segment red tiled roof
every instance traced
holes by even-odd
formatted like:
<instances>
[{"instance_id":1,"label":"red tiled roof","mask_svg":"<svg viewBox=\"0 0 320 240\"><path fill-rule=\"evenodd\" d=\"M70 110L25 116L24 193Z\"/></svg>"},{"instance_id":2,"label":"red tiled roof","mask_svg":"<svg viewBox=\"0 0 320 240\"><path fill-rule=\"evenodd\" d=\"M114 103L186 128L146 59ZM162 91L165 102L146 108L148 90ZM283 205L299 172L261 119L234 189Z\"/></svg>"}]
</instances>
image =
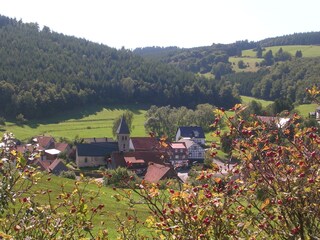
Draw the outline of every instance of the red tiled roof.
<instances>
[{"instance_id":1,"label":"red tiled roof","mask_svg":"<svg viewBox=\"0 0 320 240\"><path fill-rule=\"evenodd\" d=\"M268 124L273 123L275 123L276 118L275 117L265 116L257 116L258 119L264 123Z\"/></svg>"},{"instance_id":2,"label":"red tiled roof","mask_svg":"<svg viewBox=\"0 0 320 240\"><path fill-rule=\"evenodd\" d=\"M51 141L54 139L50 136L38 136L34 138L37 139L37 143L40 144L38 145L44 148L50 147L49 146L50 141Z\"/></svg>"},{"instance_id":3,"label":"red tiled roof","mask_svg":"<svg viewBox=\"0 0 320 240\"><path fill-rule=\"evenodd\" d=\"M28 151L28 152L32 152L34 149L35 148L31 145L20 145L16 147L16 149L19 153L23 154Z\"/></svg>"},{"instance_id":4,"label":"red tiled roof","mask_svg":"<svg viewBox=\"0 0 320 240\"><path fill-rule=\"evenodd\" d=\"M142 163L142 164L146 162L142 159L137 159L134 157L124 157L126 163L129 164Z\"/></svg>"},{"instance_id":5,"label":"red tiled roof","mask_svg":"<svg viewBox=\"0 0 320 240\"><path fill-rule=\"evenodd\" d=\"M149 165L147 169L147 171L145 175L144 179L149 182L156 183L160 181L160 180L165 178L166 175L170 170L171 169L170 166L168 166L160 164L153 163L149 163Z\"/></svg>"},{"instance_id":6,"label":"red tiled roof","mask_svg":"<svg viewBox=\"0 0 320 240\"><path fill-rule=\"evenodd\" d=\"M147 164L150 162L154 162L159 164L163 164L166 158L167 159L168 159L168 155L166 153L147 151L142 151L138 152L128 152L124 153L118 152L113 152L111 157L114 162L113 163L114 167L119 167L117 166L126 167L126 163L125 158L131 157L136 159L145 160L143 161Z\"/></svg>"},{"instance_id":7,"label":"red tiled roof","mask_svg":"<svg viewBox=\"0 0 320 240\"><path fill-rule=\"evenodd\" d=\"M62 168L67 170L67 168L61 159L55 159L52 163L48 168L51 172L52 171L56 169L57 167Z\"/></svg>"},{"instance_id":8,"label":"red tiled roof","mask_svg":"<svg viewBox=\"0 0 320 240\"><path fill-rule=\"evenodd\" d=\"M174 149L185 149L186 147L185 143L183 142L174 142L170 144L171 148Z\"/></svg>"},{"instance_id":9,"label":"red tiled roof","mask_svg":"<svg viewBox=\"0 0 320 240\"><path fill-rule=\"evenodd\" d=\"M137 151L153 151L161 149L161 147L158 139L151 137L131 137L131 141L133 146L136 152Z\"/></svg>"},{"instance_id":10,"label":"red tiled roof","mask_svg":"<svg viewBox=\"0 0 320 240\"><path fill-rule=\"evenodd\" d=\"M59 151L63 152L67 150L69 146L69 144L65 143L55 143L55 149L59 150Z\"/></svg>"}]
</instances>

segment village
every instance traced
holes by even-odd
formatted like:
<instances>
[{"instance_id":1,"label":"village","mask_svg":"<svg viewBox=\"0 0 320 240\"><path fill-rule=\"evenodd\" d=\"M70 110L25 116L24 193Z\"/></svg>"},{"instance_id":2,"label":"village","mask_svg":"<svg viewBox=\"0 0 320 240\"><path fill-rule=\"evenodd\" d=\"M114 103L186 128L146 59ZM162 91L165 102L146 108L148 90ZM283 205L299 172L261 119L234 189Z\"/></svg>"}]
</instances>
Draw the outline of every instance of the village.
<instances>
[{"instance_id":1,"label":"village","mask_svg":"<svg viewBox=\"0 0 320 240\"><path fill-rule=\"evenodd\" d=\"M34 136L29 143L15 146L16 151L27 159L27 164L35 166L40 170L49 172L59 176L63 172L72 171L78 173L84 168L89 176L100 177L94 174L89 174L95 170L100 168L109 169L125 168L133 172L146 181L155 183L165 179L177 179L180 181L186 181L188 176L188 170L196 164L204 164L205 153L208 148L205 144L206 143L205 134L201 126L181 126L177 129L174 141L170 141L167 139L160 139L154 136L144 137L137 137L131 136L129 128L123 115L116 132L116 139L106 137L104 138L84 138L73 147L69 144L65 142L57 142L53 137L46 135ZM290 118L280 118L261 116L257 116L260 121L270 124L275 123L278 128L284 127ZM313 118L319 121L320 117L320 107L318 107L315 112L309 112L309 118ZM220 167L221 172L226 164L216 159L211 160ZM71 164L67 164L65 160L67 156L75 159Z\"/></svg>"},{"instance_id":2,"label":"village","mask_svg":"<svg viewBox=\"0 0 320 240\"><path fill-rule=\"evenodd\" d=\"M165 179L177 179L180 181L186 180L185 174L181 179L178 175L179 170L185 173L190 167L196 164L203 164L205 156L205 135L203 129L198 126L182 126L177 129L175 140L171 142L166 139L159 139L153 136L147 137L131 137L129 128L124 117L122 117L116 133L116 140L109 138L85 138L73 148L68 143L62 142L56 142L53 137L46 135L34 136L29 144L16 145L15 150L27 158L27 164L35 166L42 170L58 175L65 171L75 171L83 169L90 173L90 169L94 170L99 168L112 169L122 167L134 172L138 176L147 181L155 183ZM61 156L74 156L75 161L73 165L67 164Z\"/></svg>"}]
</instances>

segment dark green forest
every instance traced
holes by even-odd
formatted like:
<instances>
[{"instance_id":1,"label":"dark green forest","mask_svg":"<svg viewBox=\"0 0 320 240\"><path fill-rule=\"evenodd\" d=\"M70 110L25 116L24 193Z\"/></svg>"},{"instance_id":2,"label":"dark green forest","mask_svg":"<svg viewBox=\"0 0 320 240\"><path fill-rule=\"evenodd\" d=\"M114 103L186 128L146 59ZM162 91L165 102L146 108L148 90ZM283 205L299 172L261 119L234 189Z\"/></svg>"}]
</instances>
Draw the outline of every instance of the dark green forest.
<instances>
[{"instance_id":1,"label":"dark green forest","mask_svg":"<svg viewBox=\"0 0 320 240\"><path fill-rule=\"evenodd\" d=\"M296 44L320 44L320 32L295 34L266 39L258 42L240 41L230 44L214 44L208 46L186 49L175 47L153 47L141 48L131 51L124 48L119 50L83 39L64 35L53 31L45 25L41 30L37 23L26 23L0 15L0 116L8 119L23 115L27 119L45 117L71 109L80 108L90 105L100 105L111 106L117 104L147 104L152 105L195 108L198 104L207 103L220 107L229 108L240 101L239 95L246 95L271 100L282 98L288 99L292 102L303 103L308 101L305 96L305 88L315 84L319 84L320 59L290 57L283 61L272 61L271 66L261 66L259 72L234 73L228 57L233 56L241 56L241 51L275 45ZM206 73L211 73L215 77L202 76Z\"/></svg>"},{"instance_id":2,"label":"dark green forest","mask_svg":"<svg viewBox=\"0 0 320 240\"><path fill-rule=\"evenodd\" d=\"M232 91L231 85L227 86L220 80L208 79L180 69L176 67L159 61L147 60L123 48L119 50L85 40L56 33L46 26L40 29L37 23L26 23L5 17L0 15L0 115L7 118L14 117L21 113L28 119L49 116L70 109L81 107L92 104L102 104L106 105L121 104L146 103L150 104L194 107L201 103L208 103L218 106L230 107L240 100Z\"/></svg>"}]
</instances>

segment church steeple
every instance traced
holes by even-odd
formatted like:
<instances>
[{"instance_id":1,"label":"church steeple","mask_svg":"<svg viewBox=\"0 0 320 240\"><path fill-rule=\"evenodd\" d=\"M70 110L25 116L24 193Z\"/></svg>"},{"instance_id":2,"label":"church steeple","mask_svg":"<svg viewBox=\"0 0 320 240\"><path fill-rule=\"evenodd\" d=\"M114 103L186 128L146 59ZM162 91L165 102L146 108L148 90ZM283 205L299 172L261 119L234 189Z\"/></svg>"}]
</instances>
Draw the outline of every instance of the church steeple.
<instances>
[{"instance_id":1,"label":"church steeple","mask_svg":"<svg viewBox=\"0 0 320 240\"><path fill-rule=\"evenodd\" d=\"M125 120L124 116L121 117L120 123L116 132L117 133L117 137L119 149L120 152L128 152L129 150L130 135L130 131L128 126Z\"/></svg>"}]
</instances>

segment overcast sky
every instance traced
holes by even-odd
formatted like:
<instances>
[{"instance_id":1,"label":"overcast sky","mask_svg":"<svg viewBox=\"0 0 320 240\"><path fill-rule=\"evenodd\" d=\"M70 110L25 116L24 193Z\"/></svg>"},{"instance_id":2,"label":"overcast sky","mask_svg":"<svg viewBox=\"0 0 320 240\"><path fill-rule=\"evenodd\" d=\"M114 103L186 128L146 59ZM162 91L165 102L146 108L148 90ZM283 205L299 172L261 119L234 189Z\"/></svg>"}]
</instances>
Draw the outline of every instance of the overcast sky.
<instances>
[{"instance_id":1,"label":"overcast sky","mask_svg":"<svg viewBox=\"0 0 320 240\"><path fill-rule=\"evenodd\" d=\"M240 40L256 41L266 38L299 32L320 31L320 0L207 0L86 0L57 0L53 1L41 0L0 0L0 14L26 22L36 22L41 26L47 26L53 31L82 38L99 43L105 44L111 47L133 49L137 47L154 46L171 46L186 47L207 46L213 43L230 43Z\"/></svg>"}]
</instances>

